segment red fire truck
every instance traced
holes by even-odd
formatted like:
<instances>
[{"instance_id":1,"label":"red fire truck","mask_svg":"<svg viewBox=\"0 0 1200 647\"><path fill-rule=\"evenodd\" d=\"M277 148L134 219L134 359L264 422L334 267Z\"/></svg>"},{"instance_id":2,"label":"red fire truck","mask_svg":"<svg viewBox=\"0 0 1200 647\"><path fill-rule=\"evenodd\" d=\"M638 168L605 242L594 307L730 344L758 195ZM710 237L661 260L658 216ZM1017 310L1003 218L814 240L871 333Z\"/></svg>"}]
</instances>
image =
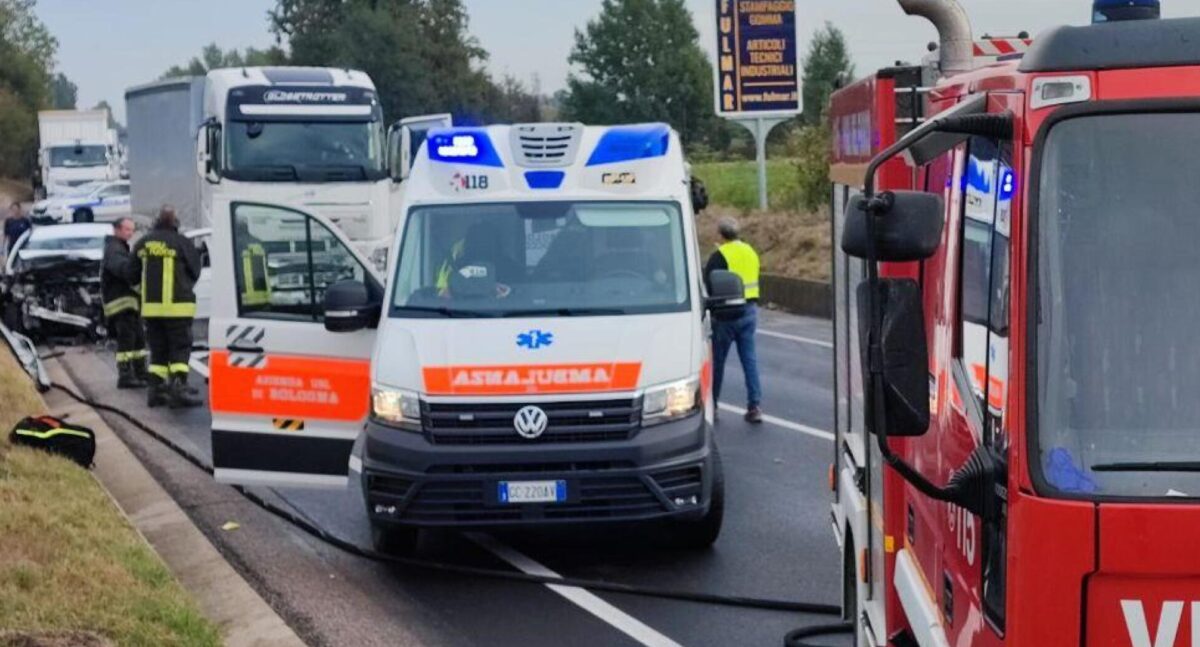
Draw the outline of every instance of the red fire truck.
<instances>
[{"instance_id":1,"label":"red fire truck","mask_svg":"<svg viewBox=\"0 0 1200 647\"><path fill-rule=\"evenodd\" d=\"M840 90L832 97L836 404L833 524L844 555L844 607L861 646L1200 647L1200 126L1200 19L1133 20L1060 28L1038 35L1027 52L978 61L967 16L954 0L898 0L907 13L928 18L939 28L940 48L925 64L888 68Z\"/></svg>"}]
</instances>

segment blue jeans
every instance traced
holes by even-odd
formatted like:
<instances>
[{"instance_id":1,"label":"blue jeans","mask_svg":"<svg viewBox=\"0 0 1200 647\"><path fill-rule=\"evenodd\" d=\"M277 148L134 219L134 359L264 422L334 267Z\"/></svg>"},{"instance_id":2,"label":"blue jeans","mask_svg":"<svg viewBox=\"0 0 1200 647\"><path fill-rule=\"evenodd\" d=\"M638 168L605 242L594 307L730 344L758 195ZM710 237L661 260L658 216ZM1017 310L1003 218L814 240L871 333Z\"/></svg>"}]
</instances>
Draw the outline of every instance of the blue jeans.
<instances>
[{"instance_id":1,"label":"blue jeans","mask_svg":"<svg viewBox=\"0 0 1200 647\"><path fill-rule=\"evenodd\" d=\"M748 407L758 407L761 401L761 386L758 372L755 342L755 333L757 325L757 307L753 304L748 304L743 315L739 319L724 321L713 319L713 400L719 399L724 375L724 367L732 345L736 344L738 355L742 365L747 393Z\"/></svg>"}]
</instances>

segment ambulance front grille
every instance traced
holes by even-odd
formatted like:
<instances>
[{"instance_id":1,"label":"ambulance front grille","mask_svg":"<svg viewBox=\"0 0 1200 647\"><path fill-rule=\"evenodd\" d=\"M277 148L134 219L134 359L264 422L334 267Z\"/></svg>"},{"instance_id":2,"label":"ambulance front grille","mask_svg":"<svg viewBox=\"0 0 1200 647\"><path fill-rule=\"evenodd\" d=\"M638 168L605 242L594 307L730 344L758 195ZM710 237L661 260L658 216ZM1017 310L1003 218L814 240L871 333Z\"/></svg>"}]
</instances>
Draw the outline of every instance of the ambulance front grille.
<instances>
[{"instance_id":1,"label":"ambulance front grille","mask_svg":"<svg viewBox=\"0 0 1200 647\"><path fill-rule=\"evenodd\" d=\"M600 476L579 478L573 482L571 498L568 502L552 504L525 504L517 506L502 506L486 493L495 489L495 481L447 481L426 483L420 488L402 514L403 520L430 524L447 523L495 523L548 520L591 519L634 519L662 514L666 509L660 499L638 476Z\"/></svg>"},{"instance_id":2,"label":"ambulance front grille","mask_svg":"<svg viewBox=\"0 0 1200 647\"><path fill-rule=\"evenodd\" d=\"M610 442L630 439L640 428L641 404L639 399L536 403L548 416L547 430L536 439L526 439L517 434L514 427L514 419L518 411L528 403L423 403L422 410L423 427L431 443L442 445L475 445Z\"/></svg>"}]
</instances>

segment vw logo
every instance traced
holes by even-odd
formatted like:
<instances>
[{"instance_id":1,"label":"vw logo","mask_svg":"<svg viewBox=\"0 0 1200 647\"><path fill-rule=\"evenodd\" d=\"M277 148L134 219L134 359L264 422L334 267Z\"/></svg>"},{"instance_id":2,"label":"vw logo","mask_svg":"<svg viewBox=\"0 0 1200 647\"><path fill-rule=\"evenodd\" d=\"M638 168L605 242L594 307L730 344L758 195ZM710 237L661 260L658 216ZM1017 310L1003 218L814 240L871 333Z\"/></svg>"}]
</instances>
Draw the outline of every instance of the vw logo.
<instances>
[{"instance_id":1,"label":"vw logo","mask_svg":"<svg viewBox=\"0 0 1200 647\"><path fill-rule=\"evenodd\" d=\"M548 415L539 407L530 405L522 408L516 413L513 422L515 430L521 437L532 440L542 436L548 425Z\"/></svg>"}]
</instances>

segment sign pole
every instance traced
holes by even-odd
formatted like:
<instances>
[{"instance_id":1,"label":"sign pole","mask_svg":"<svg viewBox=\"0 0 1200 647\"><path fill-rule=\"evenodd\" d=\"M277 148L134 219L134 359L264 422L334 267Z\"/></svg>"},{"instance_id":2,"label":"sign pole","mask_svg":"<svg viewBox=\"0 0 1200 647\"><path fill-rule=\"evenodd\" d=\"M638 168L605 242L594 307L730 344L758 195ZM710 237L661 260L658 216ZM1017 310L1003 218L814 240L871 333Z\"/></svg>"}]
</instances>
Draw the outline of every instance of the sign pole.
<instances>
[{"instance_id":1,"label":"sign pole","mask_svg":"<svg viewBox=\"0 0 1200 647\"><path fill-rule=\"evenodd\" d=\"M769 209L766 155L767 138L773 127L803 112L798 50L798 25L795 0L780 0L775 2L741 3L731 0L715 0L715 12L717 40L713 61L715 106L717 115L738 123L749 130L755 139L759 210Z\"/></svg>"}]
</instances>

